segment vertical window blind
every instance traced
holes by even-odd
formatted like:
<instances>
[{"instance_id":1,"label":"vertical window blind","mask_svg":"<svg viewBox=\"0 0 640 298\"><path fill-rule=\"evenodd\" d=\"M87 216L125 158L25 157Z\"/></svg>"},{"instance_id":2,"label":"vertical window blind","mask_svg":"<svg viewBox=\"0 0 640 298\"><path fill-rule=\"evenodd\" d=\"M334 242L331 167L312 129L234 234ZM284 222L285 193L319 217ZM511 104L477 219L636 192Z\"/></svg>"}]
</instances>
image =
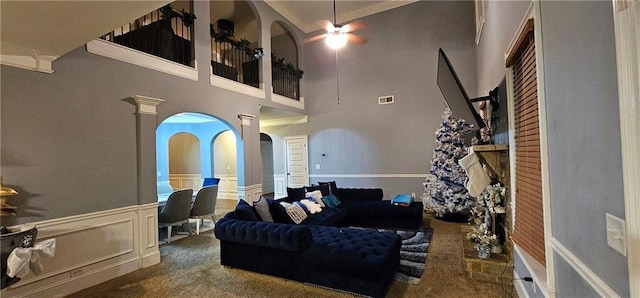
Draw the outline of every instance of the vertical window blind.
<instances>
[{"instance_id":1,"label":"vertical window blind","mask_svg":"<svg viewBox=\"0 0 640 298\"><path fill-rule=\"evenodd\" d=\"M541 170L539 118L537 88L535 47L533 31L533 20L529 20L518 40L513 52L508 55L507 66L511 66L513 70L515 141L516 158L515 163L515 223L513 235L513 241L540 263L545 265L545 251Z\"/></svg>"}]
</instances>

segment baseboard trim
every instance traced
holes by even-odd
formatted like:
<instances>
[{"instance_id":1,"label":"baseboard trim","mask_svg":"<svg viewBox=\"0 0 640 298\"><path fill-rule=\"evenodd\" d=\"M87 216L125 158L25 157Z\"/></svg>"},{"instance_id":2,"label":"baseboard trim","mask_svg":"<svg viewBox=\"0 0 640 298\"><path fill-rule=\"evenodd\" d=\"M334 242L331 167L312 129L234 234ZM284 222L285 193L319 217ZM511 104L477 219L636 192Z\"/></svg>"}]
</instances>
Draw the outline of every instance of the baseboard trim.
<instances>
[{"instance_id":1,"label":"baseboard trim","mask_svg":"<svg viewBox=\"0 0 640 298\"><path fill-rule=\"evenodd\" d=\"M526 290L525 286L525 282L514 270L514 281L513 285L519 297L529 298L530 296L528 291Z\"/></svg>"},{"instance_id":2,"label":"baseboard trim","mask_svg":"<svg viewBox=\"0 0 640 298\"><path fill-rule=\"evenodd\" d=\"M138 258L134 258L129 260L106 267L103 267L78 276L47 284L39 288L10 297L26 297L30 296L51 297L59 297L69 295L79 291L96 285L118 277L135 271L139 269ZM3 297L5 297L3 292Z\"/></svg>"},{"instance_id":3,"label":"baseboard trim","mask_svg":"<svg viewBox=\"0 0 640 298\"><path fill-rule=\"evenodd\" d=\"M520 257L528 272L530 273L537 288L541 290L542 295L547 298L551 297L555 297L555 289L550 286L548 282L546 267L538 262L530 255L527 252L520 248L518 244L514 242L513 244L514 250L514 254Z\"/></svg>"},{"instance_id":4,"label":"baseboard trim","mask_svg":"<svg viewBox=\"0 0 640 298\"><path fill-rule=\"evenodd\" d=\"M160 263L161 259L160 260L160 255L159 251L148 255L143 256L141 259L141 268L146 268Z\"/></svg>"}]
</instances>

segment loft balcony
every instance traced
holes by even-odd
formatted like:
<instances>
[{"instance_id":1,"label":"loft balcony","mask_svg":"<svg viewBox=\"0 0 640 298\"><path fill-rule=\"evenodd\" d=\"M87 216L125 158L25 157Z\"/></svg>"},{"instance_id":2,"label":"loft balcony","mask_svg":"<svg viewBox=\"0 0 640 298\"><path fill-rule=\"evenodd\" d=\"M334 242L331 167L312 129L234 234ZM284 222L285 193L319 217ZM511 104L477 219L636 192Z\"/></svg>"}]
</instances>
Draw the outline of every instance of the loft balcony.
<instances>
[{"instance_id":1,"label":"loft balcony","mask_svg":"<svg viewBox=\"0 0 640 298\"><path fill-rule=\"evenodd\" d=\"M211 29L211 43L212 55L211 59L212 73L218 76L254 87L259 88L260 84L260 65L259 60L263 54L261 48L250 49L250 42L244 39L240 40L234 39L232 32L215 30L212 24Z\"/></svg>"},{"instance_id":2,"label":"loft balcony","mask_svg":"<svg viewBox=\"0 0 640 298\"><path fill-rule=\"evenodd\" d=\"M168 5L157 10L151 12L128 23L100 37L101 39L140 51L187 66L193 67L193 23L194 15L187 11L186 12L184 6L180 11L171 5Z\"/></svg>"},{"instance_id":3,"label":"loft balcony","mask_svg":"<svg viewBox=\"0 0 640 298\"><path fill-rule=\"evenodd\" d=\"M272 55L272 89L273 93L293 99L298 100L300 99L300 80L302 76L302 71L294 68L291 64L284 63L284 59L279 59Z\"/></svg>"},{"instance_id":4,"label":"loft balcony","mask_svg":"<svg viewBox=\"0 0 640 298\"><path fill-rule=\"evenodd\" d=\"M258 88L260 84L260 65L259 60L264 54L261 48L250 48L251 42L245 39L236 39L233 35L233 31L222 29L216 29L213 24L210 27L212 56L211 60L212 72L215 75L247 85ZM289 63L285 63L284 58L279 58L272 54L272 92L276 94L296 100L300 100L300 81L303 72Z\"/></svg>"},{"instance_id":5,"label":"loft balcony","mask_svg":"<svg viewBox=\"0 0 640 298\"><path fill-rule=\"evenodd\" d=\"M264 98L264 91L269 90L274 94L297 101L296 106L303 101L300 95L300 81L303 72L287 61L297 61L297 46L286 30L275 22L272 26L271 34L272 60L271 69L264 69L260 60L265 53L256 44L241 37L248 36L253 40L259 40L256 36L257 28L242 27L240 37L235 38L233 28L234 24L223 19L217 19L216 25L210 24L210 37L194 36L195 16L193 12L193 1L176 1L131 21L100 37L102 43L107 46L111 43L120 45L118 54L106 53L104 46L97 44L87 50L103 55L194 80L198 80L194 50L194 40L211 39L211 55L210 59L212 84L215 78L224 78L223 84L216 86L255 96ZM219 9L212 9L218 6L217 1L211 1L211 20L218 18ZM271 72L271 86L263 86L262 78L267 71ZM130 56L122 53L127 48L139 51L138 56ZM238 23L244 24L251 23L246 20ZM288 59L278 58L279 53ZM248 15L245 11L239 15ZM224 23L228 27L219 27ZM251 11L247 6L244 10ZM154 56L163 60L153 59Z\"/></svg>"}]
</instances>

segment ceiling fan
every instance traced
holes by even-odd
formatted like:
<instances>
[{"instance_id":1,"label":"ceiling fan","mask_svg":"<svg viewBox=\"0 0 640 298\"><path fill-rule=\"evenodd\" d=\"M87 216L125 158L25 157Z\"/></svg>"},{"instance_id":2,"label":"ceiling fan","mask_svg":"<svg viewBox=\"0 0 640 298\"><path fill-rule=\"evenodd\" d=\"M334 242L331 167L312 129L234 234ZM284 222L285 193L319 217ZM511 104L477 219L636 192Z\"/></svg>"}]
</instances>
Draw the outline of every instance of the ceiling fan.
<instances>
[{"instance_id":1,"label":"ceiling fan","mask_svg":"<svg viewBox=\"0 0 640 298\"><path fill-rule=\"evenodd\" d=\"M323 26L327 32L308 38L306 42L313 42L324 39L327 45L331 48L336 50L346 45L348 42L362 44L367 42L367 39L354 33L356 31L365 27L365 23L361 21L355 21L344 24L337 24L336 15L336 1L333 0L333 22L327 20L322 23L327 23Z\"/></svg>"}]
</instances>

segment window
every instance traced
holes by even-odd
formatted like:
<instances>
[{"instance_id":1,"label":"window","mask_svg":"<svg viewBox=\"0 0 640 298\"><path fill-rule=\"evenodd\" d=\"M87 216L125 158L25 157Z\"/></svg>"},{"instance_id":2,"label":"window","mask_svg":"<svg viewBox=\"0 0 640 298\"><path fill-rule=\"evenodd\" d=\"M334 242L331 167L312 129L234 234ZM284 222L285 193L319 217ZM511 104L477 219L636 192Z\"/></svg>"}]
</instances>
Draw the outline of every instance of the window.
<instances>
[{"instance_id":1,"label":"window","mask_svg":"<svg viewBox=\"0 0 640 298\"><path fill-rule=\"evenodd\" d=\"M517 44L507 58L507 66L512 67L513 75L515 142L516 157L515 164L515 225L513 235L513 241L541 264L546 265L544 231L541 163L538 101L536 71L536 62L533 29L533 20L529 20L519 38Z\"/></svg>"}]
</instances>

